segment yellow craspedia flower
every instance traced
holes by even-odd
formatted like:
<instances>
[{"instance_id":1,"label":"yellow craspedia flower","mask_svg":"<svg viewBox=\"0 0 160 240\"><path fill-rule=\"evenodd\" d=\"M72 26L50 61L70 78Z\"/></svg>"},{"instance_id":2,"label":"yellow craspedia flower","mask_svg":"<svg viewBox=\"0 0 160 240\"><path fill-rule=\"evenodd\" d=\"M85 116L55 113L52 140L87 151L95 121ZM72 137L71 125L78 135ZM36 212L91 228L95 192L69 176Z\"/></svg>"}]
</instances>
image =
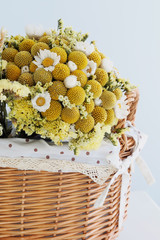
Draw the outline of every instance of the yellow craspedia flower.
<instances>
[{"instance_id":1,"label":"yellow craspedia flower","mask_svg":"<svg viewBox=\"0 0 160 240\"><path fill-rule=\"evenodd\" d=\"M59 95L65 96L67 91L67 89L62 81L54 81L52 85L52 86L49 87L48 90L52 99L54 100L58 100Z\"/></svg>"},{"instance_id":2,"label":"yellow craspedia flower","mask_svg":"<svg viewBox=\"0 0 160 240\"><path fill-rule=\"evenodd\" d=\"M71 109L67 107L66 107L64 108L63 109L61 115L62 120L67 123L72 124L78 121L78 120L80 116L80 114L78 108L76 107L71 108Z\"/></svg>"},{"instance_id":3,"label":"yellow craspedia flower","mask_svg":"<svg viewBox=\"0 0 160 240\"><path fill-rule=\"evenodd\" d=\"M92 112L92 117L94 118L96 125L99 121L99 123L103 123L106 119L107 118L107 114L106 110L102 107L96 106Z\"/></svg>"},{"instance_id":4,"label":"yellow craspedia flower","mask_svg":"<svg viewBox=\"0 0 160 240\"><path fill-rule=\"evenodd\" d=\"M39 42L42 42L47 44L47 46L50 42L50 36L42 36L39 40Z\"/></svg>"},{"instance_id":5,"label":"yellow craspedia flower","mask_svg":"<svg viewBox=\"0 0 160 240\"><path fill-rule=\"evenodd\" d=\"M112 109L115 105L117 100L115 94L109 91L105 90L104 90L100 98L102 101L102 105L105 109L109 110L107 109Z\"/></svg>"},{"instance_id":6,"label":"yellow craspedia flower","mask_svg":"<svg viewBox=\"0 0 160 240\"><path fill-rule=\"evenodd\" d=\"M13 48L5 48L2 52L2 59L7 61L8 62L14 62L14 58L15 56L18 52L19 51Z\"/></svg>"},{"instance_id":7,"label":"yellow craspedia flower","mask_svg":"<svg viewBox=\"0 0 160 240\"><path fill-rule=\"evenodd\" d=\"M49 46L47 44L43 42L40 42L36 43L32 46L31 51L32 56L38 55L37 54L41 48L41 50L47 49L48 50L49 50Z\"/></svg>"},{"instance_id":8,"label":"yellow craspedia flower","mask_svg":"<svg viewBox=\"0 0 160 240\"><path fill-rule=\"evenodd\" d=\"M78 69L81 70L85 68L87 66L88 62L86 55L82 52L80 51L74 51L70 53L68 59L69 61L73 61L77 66Z\"/></svg>"},{"instance_id":9,"label":"yellow craspedia flower","mask_svg":"<svg viewBox=\"0 0 160 240\"><path fill-rule=\"evenodd\" d=\"M91 90L89 90L93 93L93 97L96 98L100 97L102 93L102 87L100 83L98 81L94 80L90 80L86 83L91 86Z\"/></svg>"},{"instance_id":10,"label":"yellow craspedia flower","mask_svg":"<svg viewBox=\"0 0 160 240\"><path fill-rule=\"evenodd\" d=\"M40 68L38 69L34 72L34 79L35 83L40 82L44 85L46 83L48 83L52 81L52 74L48 71L44 70L46 69Z\"/></svg>"},{"instance_id":11,"label":"yellow craspedia flower","mask_svg":"<svg viewBox=\"0 0 160 240\"><path fill-rule=\"evenodd\" d=\"M107 83L109 79L108 76L107 72L103 69L101 68L97 68L95 73L96 77L96 80L103 86Z\"/></svg>"},{"instance_id":12,"label":"yellow craspedia flower","mask_svg":"<svg viewBox=\"0 0 160 240\"><path fill-rule=\"evenodd\" d=\"M52 72L53 77L54 79L63 81L64 79L70 75L70 70L69 68L66 64L60 63L58 64L57 64Z\"/></svg>"},{"instance_id":13,"label":"yellow craspedia flower","mask_svg":"<svg viewBox=\"0 0 160 240\"><path fill-rule=\"evenodd\" d=\"M67 60L67 54L65 50L63 48L59 47L55 47L51 49L51 52L55 52L59 57L60 55L60 63L65 63Z\"/></svg>"},{"instance_id":14,"label":"yellow craspedia flower","mask_svg":"<svg viewBox=\"0 0 160 240\"><path fill-rule=\"evenodd\" d=\"M33 75L31 73L25 72L27 73L22 73L18 79L18 83L19 82L24 85L33 86L34 84Z\"/></svg>"},{"instance_id":15,"label":"yellow craspedia flower","mask_svg":"<svg viewBox=\"0 0 160 240\"><path fill-rule=\"evenodd\" d=\"M90 100L90 103L84 102L83 104L85 107L87 112L90 113L93 111L94 107L94 105L95 105L93 100Z\"/></svg>"},{"instance_id":16,"label":"yellow craspedia flower","mask_svg":"<svg viewBox=\"0 0 160 240\"><path fill-rule=\"evenodd\" d=\"M83 88L79 86L75 86L77 87L70 88L67 92L67 96L68 98L72 105L73 104L80 105L84 102L85 98L85 92Z\"/></svg>"},{"instance_id":17,"label":"yellow craspedia flower","mask_svg":"<svg viewBox=\"0 0 160 240\"><path fill-rule=\"evenodd\" d=\"M32 57L30 53L26 51L20 51L22 52L18 52L15 56L14 60L15 64L19 67L27 66L30 65L31 61L32 63Z\"/></svg>"},{"instance_id":18,"label":"yellow craspedia flower","mask_svg":"<svg viewBox=\"0 0 160 240\"><path fill-rule=\"evenodd\" d=\"M108 111L107 109L107 118L104 123L107 125L112 125L114 121L115 117L114 110L113 109L109 109Z\"/></svg>"},{"instance_id":19,"label":"yellow craspedia flower","mask_svg":"<svg viewBox=\"0 0 160 240\"><path fill-rule=\"evenodd\" d=\"M29 67L30 72L34 73L38 67L39 66L35 65L32 61Z\"/></svg>"},{"instance_id":20,"label":"yellow craspedia flower","mask_svg":"<svg viewBox=\"0 0 160 240\"><path fill-rule=\"evenodd\" d=\"M33 40L29 39L25 39L20 43L19 47L19 51L26 51L30 52L32 47L35 43Z\"/></svg>"},{"instance_id":21,"label":"yellow craspedia flower","mask_svg":"<svg viewBox=\"0 0 160 240\"><path fill-rule=\"evenodd\" d=\"M86 85L87 81L87 75L81 70L76 70L71 73L71 74L77 76L77 81L80 81L81 85L81 87L84 87Z\"/></svg>"},{"instance_id":22,"label":"yellow craspedia flower","mask_svg":"<svg viewBox=\"0 0 160 240\"><path fill-rule=\"evenodd\" d=\"M116 96L117 100L119 100L122 96L122 90L120 88L116 88L113 92Z\"/></svg>"},{"instance_id":23,"label":"yellow craspedia flower","mask_svg":"<svg viewBox=\"0 0 160 240\"><path fill-rule=\"evenodd\" d=\"M42 116L46 118L48 121L52 121L57 119L61 114L62 108L61 104L57 101L53 100L51 100L50 106L45 112L41 112Z\"/></svg>"},{"instance_id":24,"label":"yellow craspedia flower","mask_svg":"<svg viewBox=\"0 0 160 240\"><path fill-rule=\"evenodd\" d=\"M101 58L100 54L96 51L93 51L88 57L88 58L91 62L92 59L96 64L97 62L97 67L99 67L101 63Z\"/></svg>"},{"instance_id":25,"label":"yellow craspedia flower","mask_svg":"<svg viewBox=\"0 0 160 240\"><path fill-rule=\"evenodd\" d=\"M80 119L76 122L75 127L78 131L78 128L81 132L86 133L90 132L93 128L94 126L94 118L92 116L88 115L85 119Z\"/></svg>"},{"instance_id":26,"label":"yellow craspedia flower","mask_svg":"<svg viewBox=\"0 0 160 240\"><path fill-rule=\"evenodd\" d=\"M14 64L8 64L6 70L6 75L7 79L11 80L12 81L18 80L19 76L20 76L21 72L20 68L18 67Z\"/></svg>"}]
</instances>

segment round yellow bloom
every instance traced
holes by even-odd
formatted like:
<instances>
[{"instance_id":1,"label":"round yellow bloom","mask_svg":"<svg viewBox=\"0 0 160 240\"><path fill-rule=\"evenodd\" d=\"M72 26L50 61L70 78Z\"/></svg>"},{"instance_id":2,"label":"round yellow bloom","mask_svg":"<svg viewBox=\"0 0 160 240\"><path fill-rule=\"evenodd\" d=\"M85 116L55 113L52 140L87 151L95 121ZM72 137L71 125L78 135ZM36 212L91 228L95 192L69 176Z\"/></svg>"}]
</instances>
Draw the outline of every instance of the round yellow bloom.
<instances>
[{"instance_id":1,"label":"round yellow bloom","mask_svg":"<svg viewBox=\"0 0 160 240\"><path fill-rule=\"evenodd\" d=\"M92 112L92 117L94 118L96 125L99 121L99 123L103 123L106 119L107 117L107 113L105 109L101 107L97 106L96 106Z\"/></svg>"},{"instance_id":2,"label":"round yellow bloom","mask_svg":"<svg viewBox=\"0 0 160 240\"><path fill-rule=\"evenodd\" d=\"M122 96L122 90L120 88L116 88L113 92L116 96L117 100L119 100Z\"/></svg>"},{"instance_id":3,"label":"round yellow bloom","mask_svg":"<svg viewBox=\"0 0 160 240\"><path fill-rule=\"evenodd\" d=\"M97 68L95 73L96 77L96 80L103 86L107 83L109 79L108 76L107 72L103 69L101 68Z\"/></svg>"},{"instance_id":4,"label":"round yellow bloom","mask_svg":"<svg viewBox=\"0 0 160 240\"><path fill-rule=\"evenodd\" d=\"M95 51L91 53L88 57L89 60L93 60L96 64L97 62L97 67L99 67L101 63L101 58L100 54L96 51Z\"/></svg>"},{"instance_id":5,"label":"round yellow bloom","mask_svg":"<svg viewBox=\"0 0 160 240\"><path fill-rule=\"evenodd\" d=\"M53 100L52 99L50 105L49 110L48 108L45 112L41 112L42 116L44 117L49 121L53 121L57 119L61 114L62 108L61 104L57 101Z\"/></svg>"},{"instance_id":6,"label":"round yellow bloom","mask_svg":"<svg viewBox=\"0 0 160 240\"><path fill-rule=\"evenodd\" d=\"M26 51L30 52L32 47L35 43L33 40L29 39L25 39L20 43L19 47L19 51Z\"/></svg>"},{"instance_id":7,"label":"round yellow bloom","mask_svg":"<svg viewBox=\"0 0 160 240\"><path fill-rule=\"evenodd\" d=\"M69 123L69 124L73 124L73 123L77 122L80 116L80 114L78 108L76 107L71 108L71 109L67 107L66 107L64 108L63 108L62 112L61 117L63 121Z\"/></svg>"},{"instance_id":8,"label":"round yellow bloom","mask_svg":"<svg viewBox=\"0 0 160 240\"><path fill-rule=\"evenodd\" d=\"M90 132L93 128L94 126L94 118L92 116L88 115L85 119L80 119L76 122L75 127L75 128L80 130L81 132L86 133Z\"/></svg>"},{"instance_id":9,"label":"round yellow bloom","mask_svg":"<svg viewBox=\"0 0 160 240\"><path fill-rule=\"evenodd\" d=\"M80 81L81 85L81 87L84 87L86 85L87 81L87 75L81 70L76 70L71 73L71 74L77 76L77 81Z\"/></svg>"},{"instance_id":10,"label":"round yellow bloom","mask_svg":"<svg viewBox=\"0 0 160 240\"><path fill-rule=\"evenodd\" d=\"M27 73L22 73L18 79L19 82L24 85L33 86L34 84L33 75L30 73L29 73L25 72Z\"/></svg>"},{"instance_id":11,"label":"round yellow bloom","mask_svg":"<svg viewBox=\"0 0 160 240\"><path fill-rule=\"evenodd\" d=\"M94 107L94 101L92 100L91 99L90 103L84 102L83 104L85 107L87 112L90 113L93 111Z\"/></svg>"},{"instance_id":12,"label":"round yellow bloom","mask_svg":"<svg viewBox=\"0 0 160 240\"><path fill-rule=\"evenodd\" d=\"M63 81L64 79L70 75L70 70L69 68L66 64L60 63L58 64L57 64L52 72L53 77L54 79Z\"/></svg>"},{"instance_id":13,"label":"round yellow bloom","mask_svg":"<svg viewBox=\"0 0 160 240\"><path fill-rule=\"evenodd\" d=\"M116 102L116 98L115 94L109 91L105 90L104 90L100 98L102 101L102 105L105 109L109 110L107 109L111 109L115 106Z\"/></svg>"},{"instance_id":14,"label":"round yellow bloom","mask_svg":"<svg viewBox=\"0 0 160 240\"><path fill-rule=\"evenodd\" d=\"M12 81L18 80L19 77L21 73L20 67L19 69L15 64L8 64L6 70L6 75L7 79L8 79Z\"/></svg>"},{"instance_id":15,"label":"round yellow bloom","mask_svg":"<svg viewBox=\"0 0 160 240\"><path fill-rule=\"evenodd\" d=\"M2 59L7 61L10 62L14 62L14 58L17 53L18 53L18 50L17 50L13 48L5 48L2 53Z\"/></svg>"},{"instance_id":16,"label":"round yellow bloom","mask_svg":"<svg viewBox=\"0 0 160 240\"><path fill-rule=\"evenodd\" d=\"M82 52L80 51L74 51L70 53L68 59L69 61L73 61L77 66L77 68L81 70L85 68L87 66L88 62L86 55Z\"/></svg>"},{"instance_id":17,"label":"round yellow bloom","mask_svg":"<svg viewBox=\"0 0 160 240\"><path fill-rule=\"evenodd\" d=\"M29 67L30 72L34 73L38 67L39 66L35 65L32 61Z\"/></svg>"},{"instance_id":18,"label":"round yellow bloom","mask_svg":"<svg viewBox=\"0 0 160 240\"><path fill-rule=\"evenodd\" d=\"M32 46L31 51L32 56L38 55L37 54L41 48L41 50L47 49L48 50L49 50L49 46L47 44L43 42L40 42L36 43Z\"/></svg>"},{"instance_id":19,"label":"round yellow bloom","mask_svg":"<svg viewBox=\"0 0 160 240\"><path fill-rule=\"evenodd\" d=\"M42 42L47 44L47 46L50 42L50 38L49 40L50 36L42 36L39 40L39 42Z\"/></svg>"},{"instance_id":20,"label":"round yellow bloom","mask_svg":"<svg viewBox=\"0 0 160 240\"><path fill-rule=\"evenodd\" d=\"M46 83L48 83L52 81L52 74L48 71L44 70L46 69L40 68L38 69L34 72L34 79L35 83L40 82L44 85Z\"/></svg>"},{"instance_id":21,"label":"round yellow bloom","mask_svg":"<svg viewBox=\"0 0 160 240\"><path fill-rule=\"evenodd\" d=\"M15 64L19 67L27 66L30 65L31 61L32 63L32 57L30 53L26 51L20 51L22 52L18 52L15 56L14 60Z\"/></svg>"},{"instance_id":22,"label":"round yellow bloom","mask_svg":"<svg viewBox=\"0 0 160 240\"><path fill-rule=\"evenodd\" d=\"M83 88L79 86L77 86L72 88L71 88L67 91L67 95L69 100L71 103L72 104L80 105L84 102L85 98L85 92Z\"/></svg>"},{"instance_id":23,"label":"round yellow bloom","mask_svg":"<svg viewBox=\"0 0 160 240\"><path fill-rule=\"evenodd\" d=\"M61 81L54 81L52 85L52 86L49 87L48 90L52 99L54 100L58 100L59 95L65 96L67 91L67 88L65 87L63 82Z\"/></svg>"},{"instance_id":24,"label":"round yellow bloom","mask_svg":"<svg viewBox=\"0 0 160 240\"><path fill-rule=\"evenodd\" d=\"M107 125L112 125L114 121L115 116L114 111L113 109L109 109L108 111L107 109L107 118L105 122L103 122Z\"/></svg>"},{"instance_id":25,"label":"round yellow bloom","mask_svg":"<svg viewBox=\"0 0 160 240\"><path fill-rule=\"evenodd\" d=\"M91 90L89 90L93 93L93 97L96 98L100 97L102 93L102 87L100 83L98 81L94 80L90 80L86 83L89 85L91 85Z\"/></svg>"},{"instance_id":26,"label":"round yellow bloom","mask_svg":"<svg viewBox=\"0 0 160 240\"><path fill-rule=\"evenodd\" d=\"M65 63L67 60L67 54L65 50L63 48L59 47L55 47L51 49L51 52L55 52L59 57L60 55L60 63Z\"/></svg>"}]
</instances>

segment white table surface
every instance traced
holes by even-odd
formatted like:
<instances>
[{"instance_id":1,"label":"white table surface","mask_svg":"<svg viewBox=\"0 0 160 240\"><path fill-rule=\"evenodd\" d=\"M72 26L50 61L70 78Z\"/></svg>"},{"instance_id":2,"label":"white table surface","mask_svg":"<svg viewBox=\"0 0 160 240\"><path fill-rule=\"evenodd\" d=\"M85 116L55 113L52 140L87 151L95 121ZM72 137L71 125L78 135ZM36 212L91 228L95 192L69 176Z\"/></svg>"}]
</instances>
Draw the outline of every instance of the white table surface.
<instances>
[{"instance_id":1,"label":"white table surface","mask_svg":"<svg viewBox=\"0 0 160 240\"><path fill-rule=\"evenodd\" d=\"M156 205L156 203L144 192L138 192L136 191L131 193L131 195L129 205L128 217L126 221L125 222L123 230L120 234L120 237L116 240L160 240L160 207Z\"/></svg>"}]
</instances>

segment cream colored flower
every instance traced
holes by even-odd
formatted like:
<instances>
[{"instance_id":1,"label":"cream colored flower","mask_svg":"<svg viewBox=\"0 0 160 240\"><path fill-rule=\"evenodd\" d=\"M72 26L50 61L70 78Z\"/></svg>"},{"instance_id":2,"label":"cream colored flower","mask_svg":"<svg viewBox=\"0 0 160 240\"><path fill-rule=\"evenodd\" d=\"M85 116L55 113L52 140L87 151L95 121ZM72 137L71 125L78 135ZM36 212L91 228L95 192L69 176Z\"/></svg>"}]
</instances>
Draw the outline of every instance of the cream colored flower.
<instances>
[{"instance_id":1,"label":"cream colored flower","mask_svg":"<svg viewBox=\"0 0 160 240\"><path fill-rule=\"evenodd\" d=\"M100 106L102 102L103 101L99 98L96 98L94 101L94 102L96 106Z\"/></svg>"},{"instance_id":2,"label":"cream colored flower","mask_svg":"<svg viewBox=\"0 0 160 240\"><path fill-rule=\"evenodd\" d=\"M66 88L72 88L78 85L77 76L73 75L69 75L71 76L66 77L64 81L64 84Z\"/></svg>"},{"instance_id":3,"label":"cream colored flower","mask_svg":"<svg viewBox=\"0 0 160 240\"><path fill-rule=\"evenodd\" d=\"M38 39L44 35L46 33L47 35L51 35L51 33L52 33L50 29L46 30L47 29L43 29L45 28L41 25L37 26L33 25L27 25L25 29L26 34L29 38L33 38Z\"/></svg>"},{"instance_id":4,"label":"cream colored flower","mask_svg":"<svg viewBox=\"0 0 160 240\"><path fill-rule=\"evenodd\" d=\"M2 70L5 70L8 62L6 60L2 60Z\"/></svg>"},{"instance_id":5,"label":"cream colored flower","mask_svg":"<svg viewBox=\"0 0 160 240\"><path fill-rule=\"evenodd\" d=\"M33 108L34 108L40 112L45 112L50 106L51 98L49 92L46 92L38 94L33 98L31 100L32 104Z\"/></svg>"},{"instance_id":6,"label":"cream colored flower","mask_svg":"<svg viewBox=\"0 0 160 240\"><path fill-rule=\"evenodd\" d=\"M124 94L117 102L114 108L114 110L116 118L121 119L125 119L129 113L128 108L129 110L129 106L127 104L126 97Z\"/></svg>"},{"instance_id":7,"label":"cream colored flower","mask_svg":"<svg viewBox=\"0 0 160 240\"><path fill-rule=\"evenodd\" d=\"M52 71L54 70L55 66L56 65L58 64L60 60L60 56L57 56L57 53L53 52L52 52L49 50L43 49L45 50L40 50L40 51L37 56L34 57L36 61L33 61L34 64L38 66L38 68L43 68L47 71L53 72Z\"/></svg>"},{"instance_id":8,"label":"cream colored flower","mask_svg":"<svg viewBox=\"0 0 160 240\"><path fill-rule=\"evenodd\" d=\"M97 65L93 60L89 61L88 60L88 64L85 69L81 70L88 76L86 77L91 77L89 76L94 75L95 71L96 71Z\"/></svg>"},{"instance_id":9,"label":"cream colored flower","mask_svg":"<svg viewBox=\"0 0 160 240\"><path fill-rule=\"evenodd\" d=\"M21 69L21 74L24 73L30 72L29 71L29 67L27 66L23 66Z\"/></svg>"},{"instance_id":10,"label":"cream colored flower","mask_svg":"<svg viewBox=\"0 0 160 240\"><path fill-rule=\"evenodd\" d=\"M77 65L72 61L68 61L68 63L67 64L70 69L71 72L75 71L77 69Z\"/></svg>"},{"instance_id":11,"label":"cream colored flower","mask_svg":"<svg viewBox=\"0 0 160 240\"><path fill-rule=\"evenodd\" d=\"M84 52L88 57L93 51L95 51L94 45L87 42L77 42L74 48L75 50Z\"/></svg>"},{"instance_id":12,"label":"cream colored flower","mask_svg":"<svg viewBox=\"0 0 160 240\"><path fill-rule=\"evenodd\" d=\"M107 71L108 72L112 72L114 67L113 64L114 63L107 58L103 58L105 59L102 59L100 67Z\"/></svg>"}]
</instances>

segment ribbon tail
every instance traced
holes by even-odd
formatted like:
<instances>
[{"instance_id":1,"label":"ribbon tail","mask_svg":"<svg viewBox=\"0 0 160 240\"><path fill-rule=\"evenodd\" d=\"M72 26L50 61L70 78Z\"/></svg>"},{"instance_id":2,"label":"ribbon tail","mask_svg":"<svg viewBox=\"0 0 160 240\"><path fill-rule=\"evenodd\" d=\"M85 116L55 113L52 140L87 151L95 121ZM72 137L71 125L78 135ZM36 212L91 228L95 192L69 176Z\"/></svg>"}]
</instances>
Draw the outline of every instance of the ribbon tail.
<instances>
[{"instance_id":1,"label":"ribbon tail","mask_svg":"<svg viewBox=\"0 0 160 240\"><path fill-rule=\"evenodd\" d=\"M155 183L155 179L152 174L152 173L147 164L143 159L141 156L139 156L136 158L136 162L140 170L146 181L148 185L153 185L151 184Z\"/></svg>"}]
</instances>

